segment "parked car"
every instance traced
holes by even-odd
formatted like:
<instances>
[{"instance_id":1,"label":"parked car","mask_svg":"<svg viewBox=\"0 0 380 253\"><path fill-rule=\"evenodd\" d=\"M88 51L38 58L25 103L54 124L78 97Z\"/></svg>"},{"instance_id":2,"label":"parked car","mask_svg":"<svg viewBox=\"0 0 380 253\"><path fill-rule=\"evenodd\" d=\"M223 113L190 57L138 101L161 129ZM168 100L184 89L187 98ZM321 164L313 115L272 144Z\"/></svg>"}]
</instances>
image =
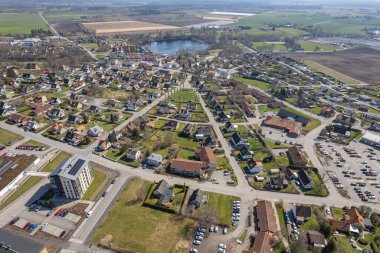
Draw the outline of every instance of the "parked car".
<instances>
[{"instance_id":1,"label":"parked car","mask_svg":"<svg viewBox=\"0 0 380 253\"><path fill-rule=\"evenodd\" d=\"M68 231L62 231L59 237L62 238L64 237L67 232Z\"/></svg>"},{"instance_id":2,"label":"parked car","mask_svg":"<svg viewBox=\"0 0 380 253\"><path fill-rule=\"evenodd\" d=\"M196 245L200 245L201 243L201 241L197 240L193 240L193 244Z\"/></svg>"},{"instance_id":3,"label":"parked car","mask_svg":"<svg viewBox=\"0 0 380 253\"><path fill-rule=\"evenodd\" d=\"M228 229L225 227L223 230L223 234L227 234L228 233Z\"/></svg>"},{"instance_id":4,"label":"parked car","mask_svg":"<svg viewBox=\"0 0 380 253\"><path fill-rule=\"evenodd\" d=\"M227 246L223 244L219 244L218 247L218 248L222 249L226 249L227 247Z\"/></svg>"}]
</instances>

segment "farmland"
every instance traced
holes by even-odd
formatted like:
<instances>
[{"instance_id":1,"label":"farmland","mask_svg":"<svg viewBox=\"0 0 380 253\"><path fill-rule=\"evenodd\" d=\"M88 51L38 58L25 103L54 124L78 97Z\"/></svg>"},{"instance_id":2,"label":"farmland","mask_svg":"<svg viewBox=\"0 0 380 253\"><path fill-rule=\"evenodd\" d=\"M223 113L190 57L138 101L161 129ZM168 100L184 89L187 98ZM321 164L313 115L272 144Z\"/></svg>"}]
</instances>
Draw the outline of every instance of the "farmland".
<instances>
[{"instance_id":1,"label":"farmland","mask_svg":"<svg viewBox=\"0 0 380 253\"><path fill-rule=\"evenodd\" d=\"M45 30L49 30L49 28L37 13L0 13L0 34L30 34L31 30L41 28Z\"/></svg>"},{"instance_id":2,"label":"farmland","mask_svg":"<svg viewBox=\"0 0 380 253\"><path fill-rule=\"evenodd\" d=\"M108 22L101 22L83 23L83 26L88 30L97 34L118 33L141 32L141 31L164 30L168 30L179 29L175 26L163 25L152 23L136 21L110 21Z\"/></svg>"},{"instance_id":3,"label":"farmland","mask_svg":"<svg viewBox=\"0 0 380 253\"><path fill-rule=\"evenodd\" d=\"M238 22L231 24L231 26L245 26L256 29L268 28L268 25L272 25L288 26L302 29L307 26L312 26L318 28L323 32L327 34L341 34L364 35L364 28L374 28L380 24L380 20L376 19L370 20L373 22L365 22L369 20L354 18L340 19L335 17L335 16L312 12L284 11L267 11L260 14L239 19Z\"/></svg>"},{"instance_id":4,"label":"farmland","mask_svg":"<svg viewBox=\"0 0 380 253\"><path fill-rule=\"evenodd\" d=\"M380 51L367 47L356 47L351 49L336 52L320 53L282 53L296 60L307 62L312 61L345 75L349 75L351 78L371 84L379 84L380 74L378 67L380 63ZM328 71L325 69L320 69L321 72ZM333 75L336 75L336 73L329 72Z\"/></svg>"}]
</instances>

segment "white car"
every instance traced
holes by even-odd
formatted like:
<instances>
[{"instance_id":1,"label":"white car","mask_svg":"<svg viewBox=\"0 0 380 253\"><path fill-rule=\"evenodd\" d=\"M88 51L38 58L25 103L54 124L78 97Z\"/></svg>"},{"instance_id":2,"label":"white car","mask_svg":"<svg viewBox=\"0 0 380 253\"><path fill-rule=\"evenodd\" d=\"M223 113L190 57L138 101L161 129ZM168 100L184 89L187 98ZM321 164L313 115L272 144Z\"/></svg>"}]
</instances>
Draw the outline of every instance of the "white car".
<instances>
[{"instance_id":1,"label":"white car","mask_svg":"<svg viewBox=\"0 0 380 253\"><path fill-rule=\"evenodd\" d=\"M220 249L226 249L227 247L227 246L223 244L219 244L218 247Z\"/></svg>"},{"instance_id":2,"label":"white car","mask_svg":"<svg viewBox=\"0 0 380 253\"><path fill-rule=\"evenodd\" d=\"M86 216L86 218L88 218L92 216L93 212L92 210L88 212Z\"/></svg>"},{"instance_id":3,"label":"white car","mask_svg":"<svg viewBox=\"0 0 380 253\"><path fill-rule=\"evenodd\" d=\"M196 235L195 240L202 241L204 238L201 236L197 236Z\"/></svg>"},{"instance_id":4,"label":"white car","mask_svg":"<svg viewBox=\"0 0 380 253\"><path fill-rule=\"evenodd\" d=\"M223 234L227 234L228 233L228 229L225 227L223 230Z\"/></svg>"},{"instance_id":5,"label":"white car","mask_svg":"<svg viewBox=\"0 0 380 253\"><path fill-rule=\"evenodd\" d=\"M193 240L193 244L196 245L200 245L201 243L201 241L197 240Z\"/></svg>"},{"instance_id":6,"label":"white car","mask_svg":"<svg viewBox=\"0 0 380 253\"><path fill-rule=\"evenodd\" d=\"M218 232L219 228L220 227L216 226L214 228L214 232Z\"/></svg>"}]
</instances>

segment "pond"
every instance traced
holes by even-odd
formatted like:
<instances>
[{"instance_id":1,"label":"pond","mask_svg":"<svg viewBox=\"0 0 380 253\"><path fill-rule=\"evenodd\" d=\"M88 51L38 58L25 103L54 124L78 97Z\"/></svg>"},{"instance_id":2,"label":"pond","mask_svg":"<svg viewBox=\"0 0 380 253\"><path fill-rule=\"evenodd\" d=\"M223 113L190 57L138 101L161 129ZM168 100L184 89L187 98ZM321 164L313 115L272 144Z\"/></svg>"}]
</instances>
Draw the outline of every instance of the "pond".
<instances>
[{"instance_id":1,"label":"pond","mask_svg":"<svg viewBox=\"0 0 380 253\"><path fill-rule=\"evenodd\" d=\"M200 42L191 40L168 40L170 41L165 41L153 42L147 45L150 50L157 51L159 54L164 55L174 55L178 53L178 52L182 50L191 51L199 51L206 50L210 48L210 44L204 42Z\"/></svg>"}]
</instances>

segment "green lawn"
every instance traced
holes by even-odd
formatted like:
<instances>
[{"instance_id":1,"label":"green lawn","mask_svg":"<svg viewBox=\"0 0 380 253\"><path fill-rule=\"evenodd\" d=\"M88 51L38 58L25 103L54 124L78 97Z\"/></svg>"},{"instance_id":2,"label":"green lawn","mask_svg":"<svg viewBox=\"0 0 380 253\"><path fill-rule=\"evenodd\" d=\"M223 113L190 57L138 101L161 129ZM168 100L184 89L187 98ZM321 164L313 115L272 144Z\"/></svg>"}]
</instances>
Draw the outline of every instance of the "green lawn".
<instances>
[{"instance_id":1,"label":"green lawn","mask_svg":"<svg viewBox=\"0 0 380 253\"><path fill-rule=\"evenodd\" d=\"M275 158L278 163L281 164L286 165L284 166L289 166L289 160L287 156L276 156Z\"/></svg>"},{"instance_id":2,"label":"green lawn","mask_svg":"<svg viewBox=\"0 0 380 253\"><path fill-rule=\"evenodd\" d=\"M313 230L318 231L319 227L319 223L316 216L312 210L311 218L303 224L301 225L301 229L306 232L310 230Z\"/></svg>"},{"instance_id":3,"label":"green lawn","mask_svg":"<svg viewBox=\"0 0 380 253\"><path fill-rule=\"evenodd\" d=\"M267 111L273 112L277 112L281 109L277 108L271 108L266 105L258 105L258 109L261 115L262 114L265 112L269 112Z\"/></svg>"},{"instance_id":4,"label":"green lawn","mask_svg":"<svg viewBox=\"0 0 380 253\"><path fill-rule=\"evenodd\" d=\"M357 253L362 252L362 251L355 249L352 248L351 244L350 239L344 236L336 236L331 240L335 240L335 248L336 252L353 253Z\"/></svg>"},{"instance_id":5,"label":"green lawn","mask_svg":"<svg viewBox=\"0 0 380 253\"><path fill-rule=\"evenodd\" d=\"M246 239L248 234L248 230L246 229L239 235L238 239L242 242L244 242Z\"/></svg>"},{"instance_id":6,"label":"green lawn","mask_svg":"<svg viewBox=\"0 0 380 253\"><path fill-rule=\"evenodd\" d=\"M315 187L312 189L305 192L305 195L315 195L319 196L324 197L328 196L329 193L326 186L325 185L319 178L317 174L313 171L311 172L313 173L309 174L309 175L312 180L313 180Z\"/></svg>"},{"instance_id":7,"label":"green lawn","mask_svg":"<svg viewBox=\"0 0 380 253\"><path fill-rule=\"evenodd\" d=\"M32 29L37 29L41 28L44 30L49 30L49 28L45 22L41 18L37 13L0 13L0 34L30 34Z\"/></svg>"},{"instance_id":8,"label":"green lawn","mask_svg":"<svg viewBox=\"0 0 380 253\"><path fill-rule=\"evenodd\" d=\"M20 145L27 146L35 146L49 148L49 146L34 140L29 140L24 143Z\"/></svg>"},{"instance_id":9,"label":"green lawn","mask_svg":"<svg viewBox=\"0 0 380 253\"><path fill-rule=\"evenodd\" d=\"M284 237L287 238L288 238L288 234L287 225L285 219L285 215L284 210L281 203L277 203L275 204L277 215L278 215L281 231Z\"/></svg>"},{"instance_id":10,"label":"green lawn","mask_svg":"<svg viewBox=\"0 0 380 253\"><path fill-rule=\"evenodd\" d=\"M306 117L307 118L311 120L309 124L305 127L302 128L303 132L305 132L307 133L311 131L320 125L321 125L321 121L320 120L309 116L291 107L287 106L284 109L288 111L292 112L300 116Z\"/></svg>"},{"instance_id":11,"label":"green lawn","mask_svg":"<svg viewBox=\"0 0 380 253\"><path fill-rule=\"evenodd\" d=\"M192 151L185 149L180 149L179 154L178 152L178 156L184 159L192 159L196 156L195 155L194 151Z\"/></svg>"},{"instance_id":12,"label":"green lawn","mask_svg":"<svg viewBox=\"0 0 380 253\"><path fill-rule=\"evenodd\" d=\"M27 191L40 182L43 178L44 177L40 177L30 176L29 178L24 181L22 185L17 188L10 196L5 199L5 201L0 204L0 210L1 210L10 204L22 195L26 193Z\"/></svg>"},{"instance_id":13,"label":"green lawn","mask_svg":"<svg viewBox=\"0 0 380 253\"><path fill-rule=\"evenodd\" d=\"M0 144L3 145L7 145L19 138L21 138L22 137L16 134L1 128L0 129L0 136L1 136L0 140Z\"/></svg>"},{"instance_id":14,"label":"green lawn","mask_svg":"<svg viewBox=\"0 0 380 253\"><path fill-rule=\"evenodd\" d=\"M177 244L180 240L188 238L188 233L190 229L194 224L193 220L142 206L142 200L145 196L150 188L151 182L138 179L133 179L128 183L127 187L121 194L103 222L96 231L92 239L92 243L99 244L106 235L110 239L102 242L107 245L110 243L115 246L128 250L143 253L186 252L187 246L177 248Z\"/></svg>"},{"instance_id":15,"label":"green lawn","mask_svg":"<svg viewBox=\"0 0 380 253\"><path fill-rule=\"evenodd\" d=\"M252 42L252 47L257 50L266 52L279 51L287 51L287 49L284 44L284 43L263 42Z\"/></svg>"},{"instance_id":16,"label":"green lawn","mask_svg":"<svg viewBox=\"0 0 380 253\"><path fill-rule=\"evenodd\" d=\"M299 42L298 42L304 50L305 51L319 51L328 52L333 51L339 49L339 47L331 45L325 44L321 44L308 41L301 41Z\"/></svg>"},{"instance_id":17,"label":"green lawn","mask_svg":"<svg viewBox=\"0 0 380 253\"><path fill-rule=\"evenodd\" d=\"M203 204L213 207L216 211L218 215L219 223L228 226L231 224L232 210L232 202L235 200L240 200L240 198L235 196L218 194L218 193L207 192L205 193L209 196L209 200L207 204Z\"/></svg>"},{"instance_id":18,"label":"green lawn","mask_svg":"<svg viewBox=\"0 0 380 253\"><path fill-rule=\"evenodd\" d=\"M200 147L200 143L198 142L196 142L191 139L178 136L176 136L175 143L180 145L183 146L187 147L194 148Z\"/></svg>"},{"instance_id":19,"label":"green lawn","mask_svg":"<svg viewBox=\"0 0 380 253\"><path fill-rule=\"evenodd\" d=\"M251 79L244 78L244 77L237 76L232 79L249 85L256 87L265 91L269 91L270 89L270 85L267 83L262 81Z\"/></svg>"},{"instance_id":20,"label":"green lawn","mask_svg":"<svg viewBox=\"0 0 380 253\"><path fill-rule=\"evenodd\" d=\"M94 200L95 197L94 194L97 193L98 188L102 185L102 183L106 180L107 176L106 174L100 171L94 169L93 172L94 178L90 185L82 197L82 200Z\"/></svg>"},{"instance_id":21,"label":"green lawn","mask_svg":"<svg viewBox=\"0 0 380 253\"><path fill-rule=\"evenodd\" d=\"M263 148L263 146L259 139L254 137L248 137L248 141L252 150L261 149Z\"/></svg>"},{"instance_id":22,"label":"green lawn","mask_svg":"<svg viewBox=\"0 0 380 253\"><path fill-rule=\"evenodd\" d=\"M72 155L68 153L61 151L50 161L41 169L41 172L52 172L63 160L71 157Z\"/></svg>"},{"instance_id":23,"label":"green lawn","mask_svg":"<svg viewBox=\"0 0 380 253\"><path fill-rule=\"evenodd\" d=\"M267 145L269 148L274 149L286 149L290 147L292 145L284 144L285 143L276 144L276 142L272 140L266 139L264 139L264 141Z\"/></svg>"},{"instance_id":24,"label":"green lawn","mask_svg":"<svg viewBox=\"0 0 380 253\"><path fill-rule=\"evenodd\" d=\"M198 101L198 97L197 99L196 94L193 90L187 89L182 89L170 96L170 100L175 103L185 103L190 102L197 103Z\"/></svg>"}]
</instances>

